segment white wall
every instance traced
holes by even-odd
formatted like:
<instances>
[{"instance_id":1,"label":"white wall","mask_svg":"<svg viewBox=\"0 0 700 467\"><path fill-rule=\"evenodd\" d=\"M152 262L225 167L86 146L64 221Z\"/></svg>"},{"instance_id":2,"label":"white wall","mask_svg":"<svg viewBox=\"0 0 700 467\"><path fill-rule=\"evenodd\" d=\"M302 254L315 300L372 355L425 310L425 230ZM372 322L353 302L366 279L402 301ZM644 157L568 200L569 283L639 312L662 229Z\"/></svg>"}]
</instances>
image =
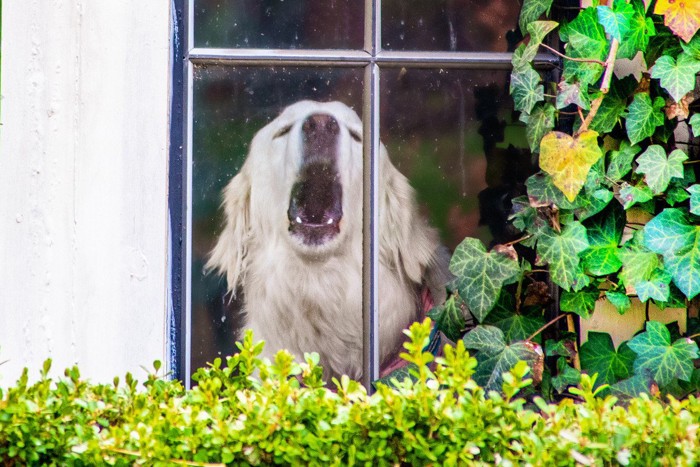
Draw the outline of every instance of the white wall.
<instances>
[{"instance_id":1,"label":"white wall","mask_svg":"<svg viewBox=\"0 0 700 467\"><path fill-rule=\"evenodd\" d=\"M93 380L110 381L112 377L130 370L142 380L145 373L139 367L166 356L167 196L170 4L167 0L5 0L2 4L2 58L0 150L0 362L0 386L10 385L25 365L36 374L44 358L52 356L56 373L75 362Z\"/></svg>"}]
</instances>

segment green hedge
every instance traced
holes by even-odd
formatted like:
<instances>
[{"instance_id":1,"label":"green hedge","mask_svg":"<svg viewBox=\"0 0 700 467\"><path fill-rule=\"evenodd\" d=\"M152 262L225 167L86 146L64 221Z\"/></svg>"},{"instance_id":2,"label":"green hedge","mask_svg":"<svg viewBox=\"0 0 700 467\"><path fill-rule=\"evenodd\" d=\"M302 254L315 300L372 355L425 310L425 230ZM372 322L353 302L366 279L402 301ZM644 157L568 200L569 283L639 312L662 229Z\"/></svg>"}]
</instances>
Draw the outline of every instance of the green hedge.
<instances>
[{"instance_id":1,"label":"green hedge","mask_svg":"<svg viewBox=\"0 0 700 467\"><path fill-rule=\"evenodd\" d=\"M521 363L503 377L503 392L486 392L471 379L477 361L467 353L461 341L429 366L434 356L422 351L430 333L430 323L412 325L404 357L415 366L414 378L395 383L395 388L382 385L370 397L359 383L346 378L334 382L335 390L325 389L315 355L307 355L305 363L297 364L290 355L281 351L270 365L258 359L262 343L254 343L249 333L239 345L239 353L196 373L197 386L187 391L178 382L151 375L142 386L130 376L111 385L92 384L80 378L77 368L66 370L66 378L54 382L48 375L50 362L45 363L39 382L29 384L26 370L15 386L0 392L0 461L5 465L134 465L286 464L445 465L521 464L546 465L640 465L663 464L694 465L700 461L700 404L696 398L659 400L649 396L632 399L626 407L616 404L616 398L595 396L592 379L584 374L579 389L573 389L571 398L553 406L536 397L530 401L517 396L530 384L527 365Z\"/></svg>"}]
</instances>

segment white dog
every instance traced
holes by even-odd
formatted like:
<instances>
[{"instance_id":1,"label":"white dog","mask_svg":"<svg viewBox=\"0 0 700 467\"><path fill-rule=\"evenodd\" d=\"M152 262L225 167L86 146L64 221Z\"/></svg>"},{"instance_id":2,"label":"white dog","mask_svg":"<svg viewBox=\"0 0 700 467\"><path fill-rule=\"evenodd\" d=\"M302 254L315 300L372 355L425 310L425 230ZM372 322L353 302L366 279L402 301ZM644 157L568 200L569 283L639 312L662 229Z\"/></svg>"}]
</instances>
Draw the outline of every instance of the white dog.
<instances>
[{"instance_id":1,"label":"white dog","mask_svg":"<svg viewBox=\"0 0 700 467\"><path fill-rule=\"evenodd\" d=\"M299 357L305 352L318 351L327 377L346 374L354 378L362 377L362 163L362 125L357 113L340 102L325 103L302 101L288 107L254 137L245 164L224 190L225 225L207 265L225 275L232 294L242 285L248 328L253 329L255 337L266 340L264 355L270 356L283 347ZM421 315L420 290L428 286L435 302L444 298L445 267L436 232L419 217L413 189L391 163L382 144L380 152L380 189L379 328L380 359L384 366L396 354L403 341L402 331Z\"/></svg>"}]
</instances>

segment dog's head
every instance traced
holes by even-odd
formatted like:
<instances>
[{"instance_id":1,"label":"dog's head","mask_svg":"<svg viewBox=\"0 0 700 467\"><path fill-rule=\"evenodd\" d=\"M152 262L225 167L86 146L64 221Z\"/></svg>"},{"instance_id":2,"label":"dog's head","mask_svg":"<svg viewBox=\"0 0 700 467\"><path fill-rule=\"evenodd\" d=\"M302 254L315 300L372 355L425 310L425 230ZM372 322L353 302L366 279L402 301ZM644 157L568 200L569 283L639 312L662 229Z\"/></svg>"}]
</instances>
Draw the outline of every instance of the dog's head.
<instances>
[{"instance_id":1,"label":"dog's head","mask_svg":"<svg viewBox=\"0 0 700 467\"><path fill-rule=\"evenodd\" d=\"M322 103L310 101L300 101L288 107L276 118L258 132L252 141L247 159L240 171L225 188L223 204L226 216L226 223L207 265L226 274L230 290L235 290L245 276L251 245L284 245L306 259L323 260L348 249L349 245L360 252L362 220L362 123L356 112L341 102ZM412 281L420 283L424 267L431 259L437 244L435 233L416 217L417 213L413 191L406 180L390 162L383 144L380 148L380 250L384 263L405 273Z\"/></svg>"}]
</instances>

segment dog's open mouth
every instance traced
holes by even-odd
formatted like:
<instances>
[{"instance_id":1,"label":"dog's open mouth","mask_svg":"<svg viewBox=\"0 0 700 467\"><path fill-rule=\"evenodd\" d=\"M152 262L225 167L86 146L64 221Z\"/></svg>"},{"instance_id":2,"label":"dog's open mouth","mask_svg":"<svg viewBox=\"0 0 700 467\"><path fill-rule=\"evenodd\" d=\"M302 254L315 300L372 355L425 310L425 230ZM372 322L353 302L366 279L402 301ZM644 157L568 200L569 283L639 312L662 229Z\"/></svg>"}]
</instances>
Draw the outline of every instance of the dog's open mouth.
<instances>
[{"instance_id":1,"label":"dog's open mouth","mask_svg":"<svg viewBox=\"0 0 700 467\"><path fill-rule=\"evenodd\" d=\"M342 205L342 188L337 171L333 165L320 162L316 162L304 166L292 190L288 212L290 234L297 237L306 245L321 245L338 235L343 214Z\"/></svg>"}]
</instances>

